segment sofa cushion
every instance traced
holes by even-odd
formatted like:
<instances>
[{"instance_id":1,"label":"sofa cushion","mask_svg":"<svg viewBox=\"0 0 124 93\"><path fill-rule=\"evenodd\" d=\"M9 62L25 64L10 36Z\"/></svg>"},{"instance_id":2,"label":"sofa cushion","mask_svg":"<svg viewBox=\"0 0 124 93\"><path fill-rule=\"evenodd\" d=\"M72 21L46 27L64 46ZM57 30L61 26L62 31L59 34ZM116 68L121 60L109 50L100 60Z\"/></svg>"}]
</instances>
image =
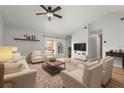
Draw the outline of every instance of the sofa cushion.
<instances>
[{"instance_id":1,"label":"sofa cushion","mask_svg":"<svg viewBox=\"0 0 124 93\"><path fill-rule=\"evenodd\" d=\"M65 70L61 72L65 74L66 74L66 75L71 77L74 78L74 79L79 81L82 82L82 77L81 77L83 73L82 74L83 70L79 69L78 69L71 71L69 71ZM65 77L66 77L66 76L65 75ZM71 83L71 82L70 81L70 83Z\"/></svg>"},{"instance_id":2,"label":"sofa cushion","mask_svg":"<svg viewBox=\"0 0 124 93\"><path fill-rule=\"evenodd\" d=\"M33 56L32 59L42 59L42 56Z\"/></svg>"},{"instance_id":3,"label":"sofa cushion","mask_svg":"<svg viewBox=\"0 0 124 93\"><path fill-rule=\"evenodd\" d=\"M85 66L89 67L89 68L100 63L97 59L96 61L90 62L85 63Z\"/></svg>"},{"instance_id":4,"label":"sofa cushion","mask_svg":"<svg viewBox=\"0 0 124 93\"><path fill-rule=\"evenodd\" d=\"M17 61L21 60L21 55L18 51L17 53L13 53L12 56L12 60L13 62L17 62Z\"/></svg>"},{"instance_id":5,"label":"sofa cushion","mask_svg":"<svg viewBox=\"0 0 124 93\"><path fill-rule=\"evenodd\" d=\"M33 51L31 56L37 56L42 54L41 51Z\"/></svg>"},{"instance_id":6,"label":"sofa cushion","mask_svg":"<svg viewBox=\"0 0 124 93\"><path fill-rule=\"evenodd\" d=\"M7 74L14 73L22 71L22 63L4 63L4 69L5 67L4 73Z\"/></svg>"}]
</instances>

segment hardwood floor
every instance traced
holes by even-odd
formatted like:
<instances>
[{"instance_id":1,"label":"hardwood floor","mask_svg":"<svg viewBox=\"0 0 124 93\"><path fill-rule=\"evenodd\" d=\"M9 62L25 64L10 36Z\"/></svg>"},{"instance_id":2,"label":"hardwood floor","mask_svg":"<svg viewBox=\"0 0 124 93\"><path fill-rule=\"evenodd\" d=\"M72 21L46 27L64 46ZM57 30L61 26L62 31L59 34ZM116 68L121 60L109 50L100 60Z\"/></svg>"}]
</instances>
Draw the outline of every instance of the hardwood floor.
<instances>
[{"instance_id":1,"label":"hardwood floor","mask_svg":"<svg viewBox=\"0 0 124 93\"><path fill-rule=\"evenodd\" d=\"M114 67L113 69L112 78L106 86L106 87L111 88L124 88L124 69L116 68Z\"/></svg>"}]
</instances>

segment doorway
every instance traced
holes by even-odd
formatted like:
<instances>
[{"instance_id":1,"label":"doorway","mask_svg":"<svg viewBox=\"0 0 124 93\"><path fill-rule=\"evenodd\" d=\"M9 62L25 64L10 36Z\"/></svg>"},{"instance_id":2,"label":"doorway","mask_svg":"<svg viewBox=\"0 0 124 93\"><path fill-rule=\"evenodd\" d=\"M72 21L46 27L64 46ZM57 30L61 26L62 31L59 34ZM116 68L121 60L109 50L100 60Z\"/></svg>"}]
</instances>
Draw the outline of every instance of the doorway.
<instances>
[{"instance_id":1,"label":"doorway","mask_svg":"<svg viewBox=\"0 0 124 93\"><path fill-rule=\"evenodd\" d=\"M65 53L65 41L63 40L52 38L47 38L46 41L45 47L46 45L45 50L46 51L47 50L48 51L52 51L52 53L54 53L57 58L59 58L64 57Z\"/></svg>"},{"instance_id":2,"label":"doorway","mask_svg":"<svg viewBox=\"0 0 124 93\"><path fill-rule=\"evenodd\" d=\"M53 40L47 40L47 51L52 51L54 54L55 45L55 41Z\"/></svg>"}]
</instances>

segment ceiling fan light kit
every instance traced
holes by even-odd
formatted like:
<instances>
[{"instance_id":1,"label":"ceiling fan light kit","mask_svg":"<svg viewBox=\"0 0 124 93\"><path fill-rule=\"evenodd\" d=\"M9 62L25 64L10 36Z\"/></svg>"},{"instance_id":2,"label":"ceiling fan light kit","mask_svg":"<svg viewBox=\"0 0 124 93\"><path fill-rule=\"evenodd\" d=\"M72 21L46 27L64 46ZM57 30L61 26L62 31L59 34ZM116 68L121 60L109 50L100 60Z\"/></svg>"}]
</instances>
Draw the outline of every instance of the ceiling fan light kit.
<instances>
[{"instance_id":1,"label":"ceiling fan light kit","mask_svg":"<svg viewBox=\"0 0 124 93\"><path fill-rule=\"evenodd\" d=\"M48 12L47 15L49 17L53 17L53 13Z\"/></svg>"},{"instance_id":2,"label":"ceiling fan light kit","mask_svg":"<svg viewBox=\"0 0 124 93\"><path fill-rule=\"evenodd\" d=\"M45 15L46 14L48 17L48 21L51 21L51 18L54 16L61 19L63 17L60 15L54 13L58 11L62 9L60 8L62 7L58 6L55 8L53 10L51 6L50 5L47 9L44 5L40 5L46 12L47 13L36 13L36 15Z\"/></svg>"}]
</instances>

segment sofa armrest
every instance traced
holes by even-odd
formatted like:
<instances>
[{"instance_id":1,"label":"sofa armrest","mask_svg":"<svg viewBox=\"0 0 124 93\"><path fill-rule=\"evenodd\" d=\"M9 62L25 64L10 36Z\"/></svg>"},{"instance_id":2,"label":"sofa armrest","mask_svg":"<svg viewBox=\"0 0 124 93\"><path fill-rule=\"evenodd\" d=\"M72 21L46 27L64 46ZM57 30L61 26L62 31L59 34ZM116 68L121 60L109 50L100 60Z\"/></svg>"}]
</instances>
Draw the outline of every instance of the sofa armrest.
<instances>
[{"instance_id":1,"label":"sofa armrest","mask_svg":"<svg viewBox=\"0 0 124 93\"><path fill-rule=\"evenodd\" d=\"M4 79L5 81L10 79L18 77L24 75L34 72L36 71L34 70L24 70L21 72L13 73L9 74L5 74L4 77Z\"/></svg>"},{"instance_id":2,"label":"sofa armrest","mask_svg":"<svg viewBox=\"0 0 124 93\"><path fill-rule=\"evenodd\" d=\"M22 64L22 70L29 70L29 67L26 60L20 60L17 62Z\"/></svg>"},{"instance_id":3,"label":"sofa armrest","mask_svg":"<svg viewBox=\"0 0 124 93\"><path fill-rule=\"evenodd\" d=\"M26 60L26 57L25 56L21 56L21 57L22 60Z\"/></svg>"},{"instance_id":4,"label":"sofa armrest","mask_svg":"<svg viewBox=\"0 0 124 93\"><path fill-rule=\"evenodd\" d=\"M77 76L75 76L71 73L65 70L61 72L61 76L64 84L64 87L71 88L87 88L87 86L81 79L77 78L75 77ZM81 78L83 77L79 75Z\"/></svg>"},{"instance_id":5,"label":"sofa armrest","mask_svg":"<svg viewBox=\"0 0 124 93\"><path fill-rule=\"evenodd\" d=\"M30 70L23 70L25 71L15 73L4 75L4 82L10 81L14 82L15 86L14 84L14 87L23 88L21 87L25 88L26 86L26 88L30 87L28 88L33 87L35 86L36 74L37 74L36 70L32 70L34 69Z\"/></svg>"}]
</instances>

